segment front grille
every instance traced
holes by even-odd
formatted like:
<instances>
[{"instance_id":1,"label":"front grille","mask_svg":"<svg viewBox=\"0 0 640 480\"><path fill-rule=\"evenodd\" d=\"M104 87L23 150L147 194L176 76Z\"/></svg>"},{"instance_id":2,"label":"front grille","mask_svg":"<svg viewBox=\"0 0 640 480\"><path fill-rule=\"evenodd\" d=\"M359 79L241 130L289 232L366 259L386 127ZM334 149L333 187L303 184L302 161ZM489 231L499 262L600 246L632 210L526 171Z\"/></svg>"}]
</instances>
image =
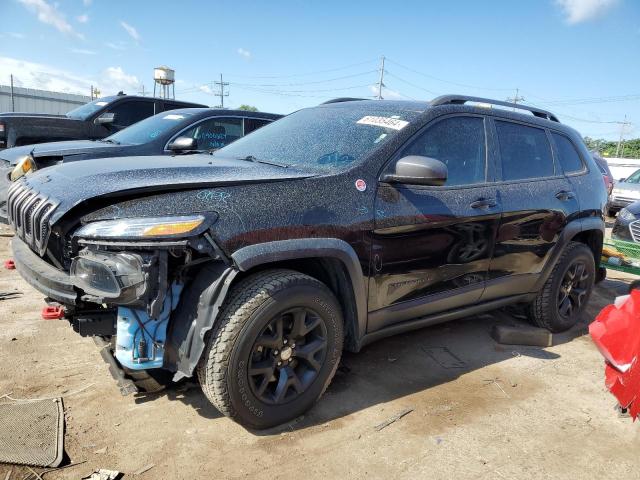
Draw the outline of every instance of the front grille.
<instances>
[{"instance_id":1,"label":"front grille","mask_svg":"<svg viewBox=\"0 0 640 480\"><path fill-rule=\"evenodd\" d=\"M630 223L629 225L629 229L632 237L634 241L640 243L640 220L636 220L636 221Z\"/></svg>"},{"instance_id":2,"label":"front grille","mask_svg":"<svg viewBox=\"0 0 640 480\"><path fill-rule=\"evenodd\" d=\"M12 184L8 191L7 212L10 223L14 229L17 236L27 243L31 248L42 256L45 252L50 231L49 224L49 218L57 206L56 202L32 189L22 181Z\"/></svg>"}]
</instances>

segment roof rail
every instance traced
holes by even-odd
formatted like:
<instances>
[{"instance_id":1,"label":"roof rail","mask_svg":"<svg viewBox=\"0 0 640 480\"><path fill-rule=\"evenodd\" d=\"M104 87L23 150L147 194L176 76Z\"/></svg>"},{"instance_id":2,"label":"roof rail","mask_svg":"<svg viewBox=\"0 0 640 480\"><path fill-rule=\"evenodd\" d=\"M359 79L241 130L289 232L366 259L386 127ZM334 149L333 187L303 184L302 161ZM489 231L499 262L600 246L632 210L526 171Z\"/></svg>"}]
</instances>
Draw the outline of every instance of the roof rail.
<instances>
[{"instance_id":1,"label":"roof rail","mask_svg":"<svg viewBox=\"0 0 640 480\"><path fill-rule=\"evenodd\" d=\"M328 104L345 102L354 101L360 101L367 100L363 98L347 97L339 97L341 98L337 98L326 101L321 103L321 105Z\"/></svg>"},{"instance_id":2,"label":"roof rail","mask_svg":"<svg viewBox=\"0 0 640 480\"><path fill-rule=\"evenodd\" d=\"M530 111L534 116L556 122L560 123L556 115L548 111L526 105L502 101L478 97L459 95L445 95L436 98L429 103L433 106L448 105L461 105L467 102L476 102L502 106Z\"/></svg>"}]
</instances>

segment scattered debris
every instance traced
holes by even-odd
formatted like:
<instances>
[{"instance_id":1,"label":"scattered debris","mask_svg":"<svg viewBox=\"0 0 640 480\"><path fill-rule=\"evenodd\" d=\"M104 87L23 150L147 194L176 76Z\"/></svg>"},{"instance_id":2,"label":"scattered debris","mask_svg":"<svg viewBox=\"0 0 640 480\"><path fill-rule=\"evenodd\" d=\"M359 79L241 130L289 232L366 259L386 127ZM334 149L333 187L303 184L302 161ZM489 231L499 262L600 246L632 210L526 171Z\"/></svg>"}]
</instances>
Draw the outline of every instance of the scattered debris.
<instances>
[{"instance_id":1,"label":"scattered debris","mask_svg":"<svg viewBox=\"0 0 640 480\"><path fill-rule=\"evenodd\" d=\"M82 480L115 480L121 478L122 473L114 470L100 469L95 471L90 475L82 478Z\"/></svg>"},{"instance_id":2,"label":"scattered debris","mask_svg":"<svg viewBox=\"0 0 640 480\"><path fill-rule=\"evenodd\" d=\"M486 384L483 386L494 385L494 383L507 398L510 398L510 395L505 392L505 391L500 384L501 380L499 378L496 378L492 379L486 379L482 381ZM512 386L514 386L513 383Z\"/></svg>"},{"instance_id":3,"label":"scattered debris","mask_svg":"<svg viewBox=\"0 0 640 480\"><path fill-rule=\"evenodd\" d=\"M104 447L94 451L93 453L98 455L103 454L105 454L107 451L107 447Z\"/></svg>"},{"instance_id":4,"label":"scattered debris","mask_svg":"<svg viewBox=\"0 0 640 480\"><path fill-rule=\"evenodd\" d=\"M155 467L155 464L153 463L143 467L135 472L134 471L134 475L140 475Z\"/></svg>"},{"instance_id":5,"label":"scattered debris","mask_svg":"<svg viewBox=\"0 0 640 480\"><path fill-rule=\"evenodd\" d=\"M553 336L547 329L524 325L518 326L497 325L492 328L491 333L492 338L498 343L510 345L526 345L544 347L548 347L552 346Z\"/></svg>"},{"instance_id":6,"label":"scattered debris","mask_svg":"<svg viewBox=\"0 0 640 480\"><path fill-rule=\"evenodd\" d=\"M380 431L392 424L396 422L414 410L413 408L409 408L404 410L403 410L394 416L390 418L384 422L375 426L374 428L376 431Z\"/></svg>"},{"instance_id":7,"label":"scattered debris","mask_svg":"<svg viewBox=\"0 0 640 480\"><path fill-rule=\"evenodd\" d=\"M388 362L392 363L398 360L397 358L389 357L388 358Z\"/></svg>"},{"instance_id":8,"label":"scattered debris","mask_svg":"<svg viewBox=\"0 0 640 480\"><path fill-rule=\"evenodd\" d=\"M14 270L15 268L15 263L13 259L9 259L4 261L4 268L10 270Z\"/></svg>"},{"instance_id":9,"label":"scattered debris","mask_svg":"<svg viewBox=\"0 0 640 480\"><path fill-rule=\"evenodd\" d=\"M23 292L18 291L14 291L12 292L0 292L0 300L4 300L16 298L23 296Z\"/></svg>"},{"instance_id":10,"label":"scattered debris","mask_svg":"<svg viewBox=\"0 0 640 480\"><path fill-rule=\"evenodd\" d=\"M10 480L11 475L13 471L13 468L10 468L10 469L5 476L4 480Z\"/></svg>"},{"instance_id":11,"label":"scattered debris","mask_svg":"<svg viewBox=\"0 0 640 480\"><path fill-rule=\"evenodd\" d=\"M462 360L455 355L446 347L433 347L429 348L423 347L423 351L442 367L447 369L460 368L462 369L467 368L467 364Z\"/></svg>"},{"instance_id":12,"label":"scattered debris","mask_svg":"<svg viewBox=\"0 0 640 480\"><path fill-rule=\"evenodd\" d=\"M27 465L28 470L39 480L42 480L42 477L30 467L28 466Z\"/></svg>"}]
</instances>

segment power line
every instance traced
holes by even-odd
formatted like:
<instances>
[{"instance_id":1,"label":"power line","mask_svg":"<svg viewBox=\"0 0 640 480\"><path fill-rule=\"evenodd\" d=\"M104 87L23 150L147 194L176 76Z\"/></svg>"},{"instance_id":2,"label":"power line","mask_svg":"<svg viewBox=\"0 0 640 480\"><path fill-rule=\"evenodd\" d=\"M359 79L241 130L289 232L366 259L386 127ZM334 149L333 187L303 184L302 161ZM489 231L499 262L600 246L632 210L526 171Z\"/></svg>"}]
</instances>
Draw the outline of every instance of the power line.
<instances>
[{"instance_id":1,"label":"power line","mask_svg":"<svg viewBox=\"0 0 640 480\"><path fill-rule=\"evenodd\" d=\"M413 87L424 91L430 94L435 95L439 95L439 93L425 88L400 77L387 70L386 72L388 76L390 76L404 83Z\"/></svg>"},{"instance_id":2,"label":"power line","mask_svg":"<svg viewBox=\"0 0 640 480\"><path fill-rule=\"evenodd\" d=\"M297 77L315 75L349 69L354 67L372 63L378 60L376 59L371 59L369 60L352 64L346 66L312 72L294 74L278 75L254 76L248 76L233 74L225 74L229 77L233 77L255 79L265 79L288 78L293 78Z\"/></svg>"},{"instance_id":3,"label":"power line","mask_svg":"<svg viewBox=\"0 0 640 480\"><path fill-rule=\"evenodd\" d=\"M240 86L265 87L284 87L295 86L314 85L358 77L378 72L378 70L371 70L363 72L337 77L321 80L306 82L282 83L260 84L247 83L237 82L232 82L233 85Z\"/></svg>"},{"instance_id":4,"label":"power line","mask_svg":"<svg viewBox=\"0 0 640 480\"><path fill-rule=\"evenodd\" d=\"M451 81L418 71L409 67L403 65L390 59L386 59L391 63L396 65L404 69L412 72L419 75L436 80L441 82L450 84L462 87L475 89L479 90L496 91L513 91L513 88L505 88L485 87L481 87L462 83Z\"/></svg>"}]
</instances>

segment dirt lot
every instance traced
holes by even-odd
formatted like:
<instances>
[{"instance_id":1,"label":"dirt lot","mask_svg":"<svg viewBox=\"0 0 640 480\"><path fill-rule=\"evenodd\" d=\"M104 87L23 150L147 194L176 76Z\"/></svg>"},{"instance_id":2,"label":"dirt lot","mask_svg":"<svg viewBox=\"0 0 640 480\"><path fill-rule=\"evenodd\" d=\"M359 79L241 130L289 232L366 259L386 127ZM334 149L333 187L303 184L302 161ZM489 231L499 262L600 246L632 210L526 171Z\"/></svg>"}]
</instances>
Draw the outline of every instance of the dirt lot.
<instances>
[{"instance_id":1,"label":"dirt lot","mask_svg":"<svg viewBox=\"0 0 640 480\"><path fill-rule=\"evenodd\" d=\"M154 396L122 397L91 339L78 337L65 321L41 321L42 296L27 285L15 271L1 270L0 291L23 291L22 298L0 301L0 395L11 392L13 397L28 398L63 395L66 413L65 448L71 462L86 462L77 466L46 474L45 479L78 479L97 468L117 469L129 475L147 465L155 465L138 478L289 478L476 478L480 479L547 478L640 478L640 440L638 425L616 415L613 398L603 387L603 360L586 333L586 326L603 306L625 291L629 278L614 272L596 290L582 324L566 334L556 336L553 348L542 348L497 345L488 334L492 326L517 321L504 311L465 319L380 341L358 354L346 354L338 375L318 405L307 416L274 431L250 432L221 416L192 385L186 384ZM0 227L0 259L9 258L9 229ZM408 408L414 411L379 432L373 427ZM444 346L461 361L458 365L433 360ZM13 466L13 478L23 478L25 470ZM0 465L0 479L10 468Z\"/></svg>"}]
</instances>

